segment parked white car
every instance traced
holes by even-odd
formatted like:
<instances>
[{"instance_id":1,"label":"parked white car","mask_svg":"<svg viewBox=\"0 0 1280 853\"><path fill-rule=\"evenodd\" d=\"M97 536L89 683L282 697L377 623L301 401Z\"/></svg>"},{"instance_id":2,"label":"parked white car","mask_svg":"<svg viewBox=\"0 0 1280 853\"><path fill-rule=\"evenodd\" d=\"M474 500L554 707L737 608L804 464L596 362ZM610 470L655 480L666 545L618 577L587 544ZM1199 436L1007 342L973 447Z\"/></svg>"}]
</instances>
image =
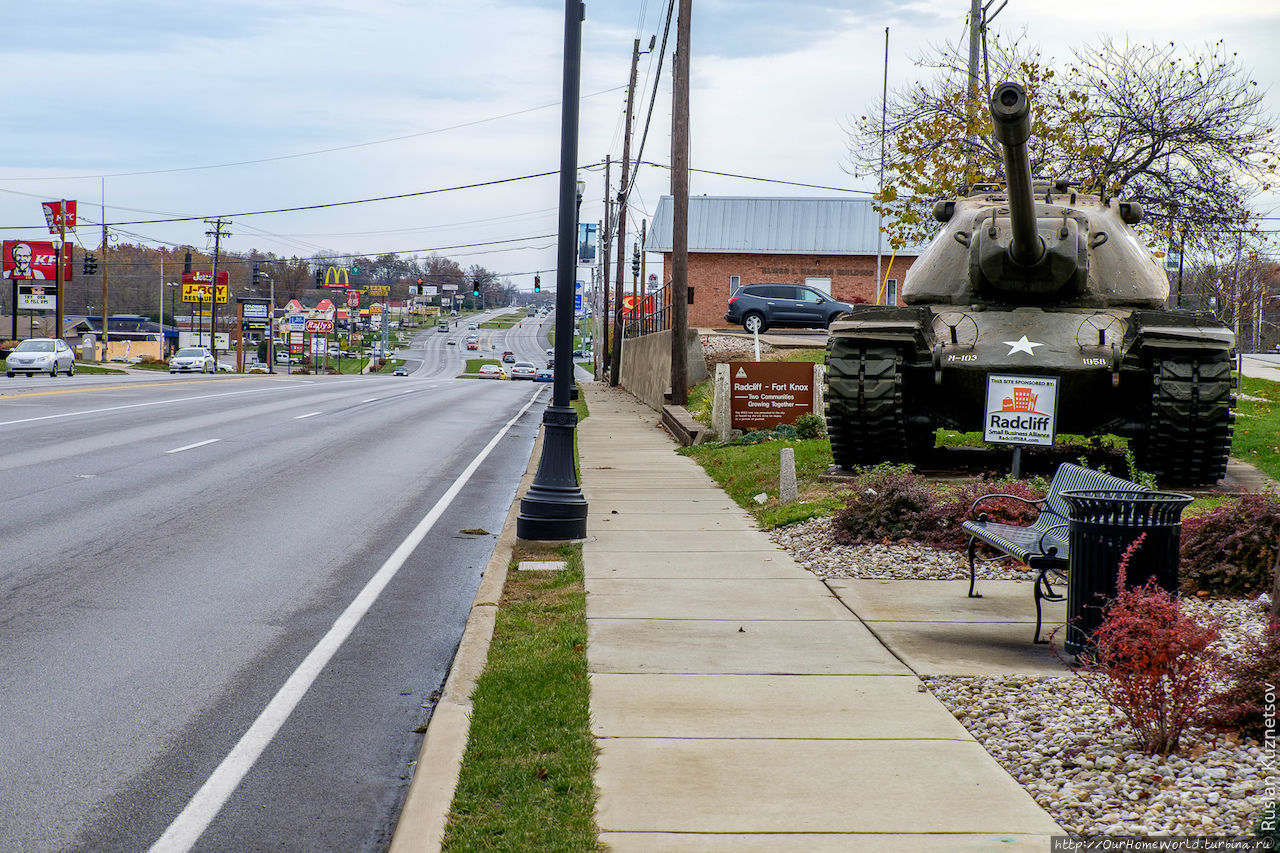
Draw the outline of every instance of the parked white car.
<instances>
[{"instance_id":1,"label":"parked white car","mask_svg":"<svg viewBox=\"0 0 1280 853\"><path fill-rule=\"evenodd\" d=\"M53 378L60 372L64 372L69 376L74 375L74 353L64 340L51 338L29 338L18 345L9 355L5 367L6 375L11 378L17 373L25 373L29 376L38 373L47 373Z\"/></svg>"},{"instance_id":2,"label":"parked white car","mask_svg":"<svg viewBox=\"0 0 1280 853\"><path fill-rule=\"evenodd\" d=\"M192 372L213 373L217 368L214 358L208 349L203 347L190 347L179 350L169 362L169 372L173 374L181 372Z\"/></svg>"}]
</instances>

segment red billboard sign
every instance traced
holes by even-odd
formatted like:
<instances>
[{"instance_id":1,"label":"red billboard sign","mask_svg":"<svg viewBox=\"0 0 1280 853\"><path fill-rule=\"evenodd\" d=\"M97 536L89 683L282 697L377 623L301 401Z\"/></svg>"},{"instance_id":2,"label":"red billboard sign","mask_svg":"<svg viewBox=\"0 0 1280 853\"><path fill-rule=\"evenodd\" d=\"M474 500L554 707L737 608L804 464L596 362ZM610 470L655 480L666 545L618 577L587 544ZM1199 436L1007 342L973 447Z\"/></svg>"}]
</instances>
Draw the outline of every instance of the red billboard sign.
<instances>
[{"instance_id":1,"label":"red billboard sign","mask_svg":"<svg viewBox=\"0 0 1280 853\"><path fill-rule=\"evenodd\" d=\"M181 273L181 284L211 284L213 278L212 271L208 270L199 270L195 271ZM224 286L229 285L229 273L224 270L219 270L217 277L217 284Z\"/></svg>"},{"instance_id":2,"label":"red billboard sign","mask_svg":"<svg viewBox=\"0 0 1280 853\"><path fill-rule=\"evenodd\" d=\"M360 293L356 290L348 290L346 293L346 306L349 308L358 308L360 304Z\"/></svg>"},{"instance_id":3,"label":"red billboard sign","mask_svg":"<svg viewBox=\"0 0 1280 853\"><path fill-rule=\"evenodd\" d=\"M334 331L334 321L327 319L306 319L304 328L307 333L328 333Z\"/></svg>"},{"instance_id":4,"label":"red billboard sign","mask_svg":"<svg viewBox=\"0 0 1280 853\"><path fill-rule=\"evenodd\" d=\"M61 229L72 231L76 230L77 203L74 199L69 201L42 202L42 207L50 234L59 234Z\"/></svg>"},{"instance_id":5,"label":"red billboard sign","mask_svg":"<svg viewBox=\"0 0 1280 853\"><path fill-rule=\"evenodd\" d=\"M3 277L7 279L38 280L56 281L57 275L56 252L52 241L6 240L2 244L3 260ZM69 281L72 277L72 252L68 251L64 260L64 270L63 281Z\"/></svg>"}]
</instances>

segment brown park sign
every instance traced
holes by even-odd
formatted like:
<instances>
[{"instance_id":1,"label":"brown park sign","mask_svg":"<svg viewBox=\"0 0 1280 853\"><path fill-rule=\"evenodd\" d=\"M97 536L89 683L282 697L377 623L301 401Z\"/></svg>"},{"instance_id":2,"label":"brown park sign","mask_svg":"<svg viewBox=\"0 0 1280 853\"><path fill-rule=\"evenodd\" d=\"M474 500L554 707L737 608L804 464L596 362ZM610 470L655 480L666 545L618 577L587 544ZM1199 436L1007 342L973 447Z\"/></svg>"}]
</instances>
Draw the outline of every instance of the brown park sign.
<instances>
[{"instance_id":1,"label":"brown park sign","mask_svg":"<svg viewBox=\"0 0 1280 853\"><path fill-rule=\"evenodd\" d=\"M731 428L747 431L773 428L782 424L793 424L803 414L812 413L814 396L814 366L807 362L729 362Z\"/></svg>"}]
</instances>

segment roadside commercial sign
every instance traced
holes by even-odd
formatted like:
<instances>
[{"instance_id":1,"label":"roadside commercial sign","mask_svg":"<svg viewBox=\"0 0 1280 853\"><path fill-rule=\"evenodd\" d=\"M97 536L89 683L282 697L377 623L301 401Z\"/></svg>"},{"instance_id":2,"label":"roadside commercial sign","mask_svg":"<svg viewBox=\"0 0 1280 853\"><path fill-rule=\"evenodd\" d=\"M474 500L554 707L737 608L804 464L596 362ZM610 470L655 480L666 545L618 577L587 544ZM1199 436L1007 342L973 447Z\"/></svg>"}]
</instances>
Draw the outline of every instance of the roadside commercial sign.
<instances>
[{"instance_id":1,"label":"roadside commercial sign","mask_svg":"<svg viewBox=\"0 0 1280 853\"><path fill-rule=\"evenodd\" d=\"M345 289L350 286L349 278L350 274L347 268L343 267L328 266L326 270L322 287L339 287Z\"/></svg>"},{"instance_id":2,"label":"roadside commercial sign","mask_svg":"<svg viewBox=\"0 0 1280 853\"><path fill-rule=\"evenodd\" d=\"M747 431L772 428L782 424L793 424L803 414L812 413L814 396L814 366L807 362L729 362L731 428Z\"/></svg>"},{"instance_id":3,"label":"roadside commercial sign","mask_svg":"<svg viewBox=\"0 0 1280 853\"><path fill-rule=\"evenodd\" d=\"M292 314L287 317L290 329L296 329L300 331L304 328L306 317L301 314Z\"/></svg>"},{"instance_id":4,"label":"roadside commercial sign","mask_svg":"<svg viewBox=\"0 0 1280 853\"><path fill-rule=\"evenodd\" d=\"M348 290L346 293L346 306L349 308L358 308L360 304L360 293L356 290Z\"/></svg>"},{"instance_id":5,"label":"roadside commercial sign","mask_svg":"<svg viewBox=\"0 0 1280 853\"><path fill-rule=\"evenodd\" d=\"M328 333L334 331L334 321L329 319L306 319L304 325L305 331L309 333Z\"/></svg>"},{"instance_id":6,"label":"roadside commercial sign","mask_svg":"<svg viewBox=\"0 0 1280 853\"><path fill-rule=\"evenodd\" d=\"M383 285L371 285L367 287L367 292L371 295L385 296L389 295L390 287Z\"/></svg>"},{"instance_id":7,"label":"roadside commercial sign","mask_svg":"<svg viewBox=\"0 0 1280 853\"><path fill-rule=\"evenodd\" d=\"M57 280L57 252L54 243L49 241L5 240L2 245L3 257L3 278L8 279L27 279L53 282ZM72 280L72 263L73 253L68 246L63 265L63 281Z\"/></svg>"},{"instance_id":8,"label":"roadside commercial sign","mask_svg":"<svg viewBox=\"0 0 1280 853\"><path fill-rule=\"evenodd\" d=\"M444 292L456 292L460 287L456 284L444 284L440 286Z\"/></svg>"},{"instance_id":9,"label":"roadside commercial sign","mask_svg":"<svg viewBox=\"0 0 1280 853\"><path fill-rule=\"evenodd\" d=\"M181 273L181 283L185 285L189 284L196 285L210 285L213 281L213 274L211 270L199 270L195 271ZM217 282L220 288L225 288L229 283L229 273L225 270L219 270L217 276Z\"/></svg>"},{"instance_id":10,"label":"roadside commercial sign","mask_svg":"<svg viewBox=\"0 0 1280 853\"><path fill-rule=\"evenodd\" d=\"M50 282L46 284L18 284L18 308L26 310L56 310L57 292L56 282Z\"/></svg>"},{"instance_id":11,"label":"roadside commercial sign","mask_svg":"<svg viewBox=\"0 0 1280 853\"><path fill-rule=\"evenodd\" d=\"M269 319L270 313L270 307L268 303L258 302L244 302L242 305L242 315L245 320L265 320Z\"/></svg>"},{"instance_id":12,"label":"roadside commercial sign","mask_svg":"<svg viewBox=\"0 0 1280 853\"><path fill-rule=\"evenodd\" d=\"M1018 376L993 374L988 376L984 428L984 441L990 443L1052 446L1056 432L1056 404L1058 376Z\"/></svg>"},{"instance_id":13,"label":"roadside commercial sign","mask_svg":"<svg viewBox=\"0 0 1280 853\"><path fill-rule=\"evenodd\" d=\"M207 283L200 284L184 283L182 287L184 303L199 303L211 301L211 286ZM218 284L217 289L217 297L216 301L220 304L226 304L228 288L226 284Z\"/></svg>"},{"instance_id":14,"label":"roadside commercial sign","mask_svg":"<svg viewBox=\"0 0 1280 853\"><path fill-rule=\"evenodd\" d=\"M77 201L73 200L42 202L42 208L50 234L59 234L61 229L72 233L76 229L77 207Z\"/></svg>"},{"instance_id":15,"label":"roadside commercial sign","mask_svg":"<svg viewBox=\"0 0 1280 853\"><path fill-rule=\"evenodd\" d=\"M298 330L289 332L289 350L291 356L300 356L304 354L305 341L306 339L303 331Z\"/></svg>"}]
</instances>

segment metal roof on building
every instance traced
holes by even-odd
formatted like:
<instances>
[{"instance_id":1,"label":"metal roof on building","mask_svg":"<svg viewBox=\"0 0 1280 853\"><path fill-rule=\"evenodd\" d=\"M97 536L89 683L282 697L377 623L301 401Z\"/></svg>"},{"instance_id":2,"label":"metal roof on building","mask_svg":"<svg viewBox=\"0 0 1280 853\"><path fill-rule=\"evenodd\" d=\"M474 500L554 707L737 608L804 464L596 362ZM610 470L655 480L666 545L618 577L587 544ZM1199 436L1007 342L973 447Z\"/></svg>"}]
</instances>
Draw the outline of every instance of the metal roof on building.
<instances>
[{"instance_id":1,"label":"metal roof on building","mask_svg":"<svg viewBox=\"0 0 1280 853\"><path fill-rule=\"evenodd\" d=\"M874 255L878 252L878 218L870 199L836 198L782 198L690 196L689 201L689 251L719 253ZM647 236L645 251L668 252L672 250L673 198L664 195L660 200ZM886 236L879 244L879 250L886 254L892 252ZM912 246L899 253L918 255L924 246Z\"/></svg>"}]
</instances>

